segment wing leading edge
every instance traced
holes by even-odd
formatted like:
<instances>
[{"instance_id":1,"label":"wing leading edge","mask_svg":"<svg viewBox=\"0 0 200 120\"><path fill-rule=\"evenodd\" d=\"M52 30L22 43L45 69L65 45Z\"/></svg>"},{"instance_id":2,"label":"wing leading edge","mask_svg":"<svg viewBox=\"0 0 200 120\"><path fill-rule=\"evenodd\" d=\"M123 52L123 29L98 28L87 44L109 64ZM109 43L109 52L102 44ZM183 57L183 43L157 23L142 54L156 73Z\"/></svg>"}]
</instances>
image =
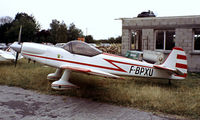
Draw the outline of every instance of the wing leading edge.
<instances>
[{"instance_id":1,"label":"wing leading edge","mask_svg":"<svg viewBox=\"0 0 200 120\"><path fill-rule=\"evenodd\" d=\"M14 60L16 58L12 55L8 54L0 54L0 56L8 60Z\"/></svg>"}]
</instances>

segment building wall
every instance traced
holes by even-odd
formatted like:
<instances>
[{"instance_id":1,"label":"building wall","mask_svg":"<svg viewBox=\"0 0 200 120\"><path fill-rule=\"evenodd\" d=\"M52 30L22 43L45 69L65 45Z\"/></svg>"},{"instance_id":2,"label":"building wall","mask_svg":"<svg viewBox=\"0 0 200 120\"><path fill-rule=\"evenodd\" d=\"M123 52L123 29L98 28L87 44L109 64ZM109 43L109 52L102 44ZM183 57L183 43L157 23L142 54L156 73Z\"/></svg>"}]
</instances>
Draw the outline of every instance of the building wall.
<instances>
[{"instance_id":1,"label":"building wall","mask_svg":"<svg viewBox=\"0 0 200 120\"><path fill-rule=\"evenodd\" d=\"M122 55L125 55L128 49L129 51L131 48L131 31L128 29L122 29L122 51L121 49Z\"/></svg>"},{"instance_id":2,"label":"building wall","mask_svg":"<svg viewBox=\"0 0 200 120\"><path fill-rule=\"evenodd\" d=\"M188 54L192 52L193 50L193 31L190 27L189 29L185 28L177 28L175 31L176 37L175 42L175 46L180 47L182 47L186 52L186 54Z\"/></svg>"},{"instance_id":3,"label":"building wall","mask_svg":"<svg viewBox=\"0 0 200 120\"><path fill-rule=\"evenodd\" d=\"M156 45L155 31L158 30L175 30L175 36L176 34L175 41L175 46L180 47L184 49L187 55L188 61L188 70L194 72L200 72L200 52L194 52L193 48L194 42L193 38L194 36L193 29L196 28L200 28L200 16L181 16L177 17L164 17L144 18L126 18L122 19L122 55L125 55L126 51L131 49L131 35L132 35L130 31L138 30L142 30L142 50L156 50L155 44ZM166 55L167 56L170 52L171 51L163 51Z\"/></svg>"},{"instance_id":4,"label":"building wall","mask_svg":"<svg viewBox=\"0 0 200 120\"><path fill-rule=\"evenodd\" d=\"M154 30L152 29L142 29L142 49L145 50L154 50L155 49L154 38Z\"/></svg>"}]
</instances>

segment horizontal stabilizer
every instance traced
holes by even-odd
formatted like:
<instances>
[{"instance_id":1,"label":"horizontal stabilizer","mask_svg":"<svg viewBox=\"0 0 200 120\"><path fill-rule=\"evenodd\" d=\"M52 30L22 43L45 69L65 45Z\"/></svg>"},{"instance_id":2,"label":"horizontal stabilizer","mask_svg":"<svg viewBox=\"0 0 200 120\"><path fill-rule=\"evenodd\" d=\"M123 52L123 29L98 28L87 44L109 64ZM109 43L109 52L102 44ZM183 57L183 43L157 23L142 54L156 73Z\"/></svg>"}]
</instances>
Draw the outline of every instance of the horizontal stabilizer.
<instances>
[{"instance_id":1,"label":"horizontal stabilizer","mask_svg":"<svg viewBox=\"0 0 200 120\"><path fill-rule=\"evenodd\" d=\"M154 65L155 68L160 69L167 71L171 73L174 73L178 75L183 75L184 73L177 69L176 68L174 69L160 65Z\"/></svg>"}]
</instances>

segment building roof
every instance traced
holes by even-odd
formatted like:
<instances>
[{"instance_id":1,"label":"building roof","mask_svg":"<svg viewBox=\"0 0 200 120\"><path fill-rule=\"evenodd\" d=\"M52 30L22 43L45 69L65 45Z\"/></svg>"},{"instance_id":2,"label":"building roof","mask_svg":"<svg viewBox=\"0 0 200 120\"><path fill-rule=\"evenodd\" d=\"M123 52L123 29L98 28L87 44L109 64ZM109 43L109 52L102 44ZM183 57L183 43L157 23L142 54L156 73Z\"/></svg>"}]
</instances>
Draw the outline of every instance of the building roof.
<instances>
[{"instance_id":1,"label":"building roof","mask_svg":"<svg viewBox=\"0 0 200 120\"><path fill-rule=\"evenodd\" d=\"M178 16L160 17L152 17L136 18L138 17L130 18L120 18L121 21L122 19L122 28L125 29L136 29L153 28L200 28L200 15L192 15L188 16Z\"/></svg>"}]
</instances>

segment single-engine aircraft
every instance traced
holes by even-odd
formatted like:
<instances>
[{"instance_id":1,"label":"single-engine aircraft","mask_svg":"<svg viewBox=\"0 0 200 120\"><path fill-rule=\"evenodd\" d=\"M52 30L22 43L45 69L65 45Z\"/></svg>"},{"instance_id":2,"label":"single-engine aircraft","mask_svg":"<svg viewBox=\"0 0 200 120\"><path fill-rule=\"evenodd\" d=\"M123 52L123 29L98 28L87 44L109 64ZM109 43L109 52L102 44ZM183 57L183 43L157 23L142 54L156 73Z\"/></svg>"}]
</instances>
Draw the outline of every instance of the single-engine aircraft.
<instances>
[{"instance_id":1,"label":"single-engine aircraft","mask_svg":"<svg viewBox=\"0 0 200 120\"><path fill-rule=\"evenodd\" d=\"M19 52L26 58L50 66L57 68L55 73L52 73L47 76L47 79L53 79L57 80L52 83L51 86L53 89L62 90L77 86L73 84L68 81L70 76L71 71L76 71L85 73L95 75L112 78L123 78L119 76L126 76L156 78L163 78L171 80L174 79L185 79L187 75L187 60L186 55L183 49L175 46L163 64L160 65L152 64L143 61L139 61L107 53L104 53L98 49L84 42L75 40L67 43L62 48L35 43L29 42L25 42L21 44L15 42L11 46L15 51Z\"/></svg>"}]
</instances>

